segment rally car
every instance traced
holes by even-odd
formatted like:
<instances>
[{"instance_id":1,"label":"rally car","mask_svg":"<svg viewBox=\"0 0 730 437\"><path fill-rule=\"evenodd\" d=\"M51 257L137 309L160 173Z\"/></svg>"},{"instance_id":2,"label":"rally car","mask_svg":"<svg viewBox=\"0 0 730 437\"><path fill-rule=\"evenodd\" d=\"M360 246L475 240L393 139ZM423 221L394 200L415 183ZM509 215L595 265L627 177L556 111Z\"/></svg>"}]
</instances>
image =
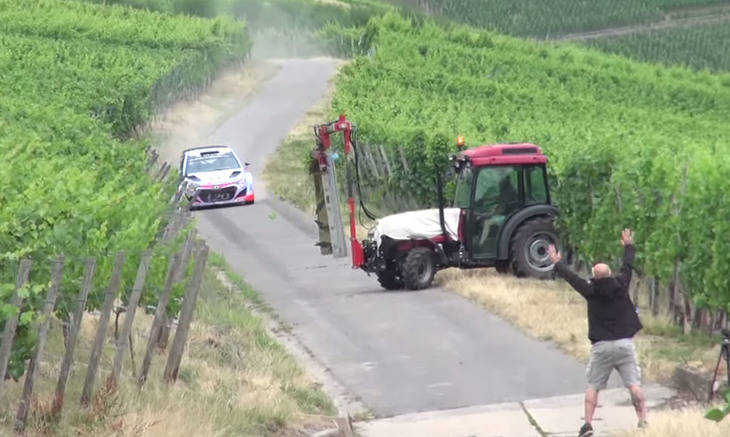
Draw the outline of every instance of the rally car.
<instances>
[{"instance_id":1,"label":"rally car","mask_svg":"<svg viewBox=\"0 0 730 437\"><path fill-rule=\"evenodd\" d=\"M180 174L182 178L180 189L188 200L190 209L216 205L235 204L249 204L254 203L255 197L253 185L253 176L247 169L249 163L242 162L231 148L227 146L205 146L187 149L183 152L180 165Z\"/></svg>"}]
</instances>

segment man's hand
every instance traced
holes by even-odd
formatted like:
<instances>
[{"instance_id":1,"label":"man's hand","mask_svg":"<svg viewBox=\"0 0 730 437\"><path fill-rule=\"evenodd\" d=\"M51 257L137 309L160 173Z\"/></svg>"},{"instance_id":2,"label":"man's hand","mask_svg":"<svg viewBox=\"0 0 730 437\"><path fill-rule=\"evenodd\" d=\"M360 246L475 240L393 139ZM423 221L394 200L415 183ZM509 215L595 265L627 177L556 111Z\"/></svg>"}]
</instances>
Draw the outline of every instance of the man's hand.
<instances>
[{"instance_id":1,"label":"man's hand","mask_svg":"<svg viewBox=\"0 0 730 437\"><path fill-rule=\"evenodd\" d=\"M630 229L627 228L622 231L621 238L621 242L622 246L633 245L634 241L634 232Z\"/></svg>"},{"instance_id":2,"label":"man's hand","mask_svg":"<svg viewBox=\"0 0 730 437\"><path fill-rule=\"evenodd\" d=\"M557 251L554 245L550 245L548 248L548 254L550 259L554 264L559 262L562 258L561 254Z\"/></svg>"}]
</instances>

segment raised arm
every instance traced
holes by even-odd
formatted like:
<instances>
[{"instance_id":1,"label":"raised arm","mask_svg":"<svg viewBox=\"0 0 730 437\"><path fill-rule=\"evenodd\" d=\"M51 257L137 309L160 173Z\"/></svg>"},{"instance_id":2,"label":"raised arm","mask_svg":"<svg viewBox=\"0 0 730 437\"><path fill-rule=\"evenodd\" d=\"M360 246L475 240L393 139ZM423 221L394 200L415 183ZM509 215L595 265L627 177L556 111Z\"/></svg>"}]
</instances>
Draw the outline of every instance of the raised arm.
<instances>
[{"instance_id":1,"label":"raised arm","mask_svg":"<svg viewBox=\"0 0 730 437\"><path fill-rule=\"evenodd\" d=\"M580 277L572 271L562 262L562 258L559 252L557 252L555 248L552 244L549 248L549 255L551 260L554 264L554 268L557 274L564 279L579 293L585 298L590 298L593 294L593 290L589 282Z\"/></svg>"},{"instance_id":2,"label":"raised arm","mask_svg":"<svg viewBox=\"0 0 730 437\"><path fill-rule=\"evenodd\" d=\"M635 255L634 234L630 229L623 229L621 237L621 243L624 247L624 255L622 265L619 272L616 276L617 281L621 284L623 290L627 292L629 287L632 275L633 263Z\"/></svg>"}]
</instances>

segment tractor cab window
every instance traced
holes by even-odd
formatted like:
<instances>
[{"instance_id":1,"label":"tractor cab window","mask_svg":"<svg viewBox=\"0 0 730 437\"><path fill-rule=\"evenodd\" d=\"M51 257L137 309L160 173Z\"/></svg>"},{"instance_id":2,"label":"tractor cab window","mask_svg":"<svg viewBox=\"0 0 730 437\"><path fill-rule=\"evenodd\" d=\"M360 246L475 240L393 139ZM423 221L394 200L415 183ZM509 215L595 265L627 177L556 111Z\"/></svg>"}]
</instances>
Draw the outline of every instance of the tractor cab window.
<instances>
[{"instance_id":1,"label":"tractor cab window","mask_svg":"<svg viewBox=\"0 0 730 437\"><path fill-rule=\"evenodd\" d=\"M478 175L474 197L474 208L476 212L485 213L489 212L500 213L506 215L520 206L519 189L519 169L509 166L501 166L499 167L486 167L481 169Z\"/></svg>"},{"instance_id":2,"label":"tractor cab window","mask_svg":"<svg viewBox=\"0 0 730 437\"><path fill-rule=\"evenodd\" d=\"M459 208L469 209L471 205L471 194L474 175L474 171L470 165L465 165L459 173L456 186L454 203L454 207Z\"/></svg>"},{"instance_id":3,"label":"tractor cab window","mask_svg":"<svg viewBox=\"0 0 730 437\"><path fill-rule=\"evenodd\" d=\"M546 184L545 171L544 166L531 166L525 168L525 200L526 204L544 203L548 203Z\"/></svg>"},{"instance_id":4,"label":"tractor cab window","mask_svg":"<svg viewBox=\"0 0 730 437\"><path fill-rule=\"evenodd\" d=\"M475 257L485 256L483 257L493 256L496 252L499 233L506 220L513 212L521 207L520 188L520 180L521 172L519 167L506 166L482 167L477 177L472 210L472 239L471 244L472 252Z\"/></svg>"}]
</instances>

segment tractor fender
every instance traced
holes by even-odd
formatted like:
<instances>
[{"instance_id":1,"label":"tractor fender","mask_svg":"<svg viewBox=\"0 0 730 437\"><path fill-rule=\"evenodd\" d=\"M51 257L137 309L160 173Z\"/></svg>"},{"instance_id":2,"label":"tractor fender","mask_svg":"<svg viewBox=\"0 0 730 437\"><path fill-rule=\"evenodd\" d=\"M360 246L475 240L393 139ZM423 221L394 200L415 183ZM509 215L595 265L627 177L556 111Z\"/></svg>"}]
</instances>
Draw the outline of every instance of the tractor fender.
<instances>
[{"instance_id":1,"label":"tractor fender","mask_svg":"<svg viewBox=\"0 0 730 437\"><path fill-rule=\"evenodd\" d=\"M532 205L519 211L510 217L503 227L500 234L497 257L498 260L507 260L509 257L509 250L512 237L517 228L527 220L537 216L557 216L558 210L554 205Z\"/></svg>"},{"instance_id":2,"label":"tractor fender","mask_svg":"<svg viewBox=\"0 0 730 437\"><path fill-rule=\"evenodd\" d=\"M397 252L405 253L416 247L425 247L435 251L436 245L442 241L440 239L436 241L428 239L422 238L417 239L403 240L395 240L398 242L396 248Z\"/></svg>"}]
</instances>

